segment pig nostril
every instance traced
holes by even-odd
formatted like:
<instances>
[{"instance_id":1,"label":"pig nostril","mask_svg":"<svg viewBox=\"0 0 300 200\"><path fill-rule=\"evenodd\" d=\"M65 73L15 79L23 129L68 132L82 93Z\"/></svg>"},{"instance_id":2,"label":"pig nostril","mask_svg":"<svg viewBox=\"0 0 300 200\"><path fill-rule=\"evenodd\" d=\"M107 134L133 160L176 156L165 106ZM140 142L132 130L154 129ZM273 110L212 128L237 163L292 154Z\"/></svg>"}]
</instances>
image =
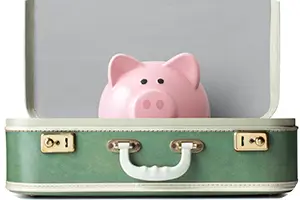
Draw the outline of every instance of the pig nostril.
<instances>
[{"instance_id":1,"label":"pig nostril","mask_svg":"<svg viewBox=\"0 0 300 200\"><path fill-rule=\"evenodd\" d=\"M162 100L158 100L156 103L157 108L160 110L164 107L164 102Z\"/></svg>"},{"instance_id":2,"label":"pig nostril","mask_svg":"<svg viewBox=\"0 0 300 200\"><path fill-rule=\"evenodd\" d=\"M150 108L151 104L152 103L148 100L144 100L143 103L143 108L148 109Z\"/></svg>"}]
</instances>

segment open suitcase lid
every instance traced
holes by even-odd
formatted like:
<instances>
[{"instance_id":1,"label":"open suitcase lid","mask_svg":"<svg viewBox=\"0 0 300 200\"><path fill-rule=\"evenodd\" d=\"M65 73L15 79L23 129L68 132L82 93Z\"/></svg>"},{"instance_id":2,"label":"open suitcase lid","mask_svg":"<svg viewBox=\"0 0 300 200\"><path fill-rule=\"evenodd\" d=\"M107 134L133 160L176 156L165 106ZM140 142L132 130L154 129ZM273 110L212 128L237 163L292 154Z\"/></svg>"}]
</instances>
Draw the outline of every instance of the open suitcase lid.
<instances>
[{"instance_id":1,"label":"open suitcase lid","mask_svg":"<svg viewBox=\"0 0 300 200\"><path fill-rule=\"evenodd\" d=\"M279 2L275 0L207 0L175 1L169 0L161 1L157 0L147 1L132 0L128 1L66 0L28 0L27 5L26 46L27 44L26 65L27 109L32 117L47 118L97 118L99 99L102 91L107 83L108 64L112 56L118 53L122 53L130 55L141 61L166 61L177 54L184 52L192 53L200 63L200 81L204 86L207 92L211 108L212 118L270 118L277 108L279 97Z\"/></svg>"}]
</instances>

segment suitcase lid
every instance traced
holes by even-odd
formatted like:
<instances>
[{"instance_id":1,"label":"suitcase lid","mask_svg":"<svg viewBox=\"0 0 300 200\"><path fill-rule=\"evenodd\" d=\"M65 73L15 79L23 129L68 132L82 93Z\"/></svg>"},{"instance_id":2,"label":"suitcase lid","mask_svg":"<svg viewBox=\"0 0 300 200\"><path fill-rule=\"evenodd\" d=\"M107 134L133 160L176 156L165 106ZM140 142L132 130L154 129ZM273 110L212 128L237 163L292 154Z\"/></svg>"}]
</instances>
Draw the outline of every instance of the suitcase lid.
<instances>
[{"instance_id":1,"label":"suitcase lid","mask_svg":"<svg viewBox=\"0 0 300 200\"><path fill-rule=\"evenodd\" d=\"M108 64L112 56L119 52L130 55L141 61L166 61L177 54L184 52L192 53L197 59L200 64L200 80L206 90L210 102L212 118L268 118L272 116L278 106L279 96L279 2L275 0L249 0L245 1L235 0L199 0L184 1L160 0L144 1L133 0L124 2L113 0L109 1L85 0L74 1L70 0L28 0L26 16L26 94L27 108L31 117L50 118L92 118L97 117L99 100L101 94L107 82Z\"/></svg>"}]
</instances>

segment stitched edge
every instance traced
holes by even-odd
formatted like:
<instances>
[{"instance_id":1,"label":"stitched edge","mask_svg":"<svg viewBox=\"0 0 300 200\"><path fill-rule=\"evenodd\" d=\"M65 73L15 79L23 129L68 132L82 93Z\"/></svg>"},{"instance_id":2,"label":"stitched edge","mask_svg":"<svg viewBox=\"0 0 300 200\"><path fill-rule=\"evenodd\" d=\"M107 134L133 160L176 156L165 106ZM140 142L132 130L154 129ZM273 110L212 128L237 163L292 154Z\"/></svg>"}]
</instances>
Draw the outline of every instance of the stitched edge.
<instances>
[{"instance_id":1,"label":"stitched edge","mask_svg":"<svg viewBox=\"0 0 300 200\"><path fill-rule=\"evenodd\" d=\"M237 183L209 183L205 184L201 183L174 183L164 184L156 183L152 184L150 183L146 184L134 183L98 183L92 184L94 183L70 184L59 183L55 184L46 184L44 183L40 184L22 183L10 182L6 182L9 184L14 184L19 186L34 187L40 187L44 188L51 187L133 187L131 186L138 187L263 187L265 186L270 187L287 186L291 186L296 184L296 182L276 183L241 183L243 184Z\"/></svg>"},{"instance_id":2,"label":"stitched edge","mask_svg":"<svg viewBox=\"0 0 300 200\"><path fill-rule=\"evenodd\" d=\"M195 129L191 129L187 128L183 129L149 129L134 129L136 128L128 129L112 129L114 128L106 129L88 129L90 128L82 129L78 129L74 128L70 129L66 128L59 128L51 129L53 128L33 129L10 129L8 128L4 130L7 132L46 132L44 131L57 132L65 131L72 132L233 132L243 130L243 131L247 131L248 129L213 129L207 128L208 129L203 128ZM258 129L254 127L253 129L249 129L249 130L259 130L263 131L280 132L288 132L297 131L299 127L294 127L286 128L288 127L280 128L264 128Z\"/></svg>"}]
</instances>

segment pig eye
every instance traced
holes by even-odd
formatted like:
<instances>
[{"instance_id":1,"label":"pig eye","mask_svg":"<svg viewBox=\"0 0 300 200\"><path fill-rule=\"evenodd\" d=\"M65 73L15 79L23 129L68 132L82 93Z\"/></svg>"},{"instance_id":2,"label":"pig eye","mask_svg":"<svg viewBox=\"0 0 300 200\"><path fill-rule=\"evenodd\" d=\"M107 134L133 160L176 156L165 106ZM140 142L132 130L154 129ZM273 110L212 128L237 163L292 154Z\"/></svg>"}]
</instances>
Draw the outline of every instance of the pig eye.
<instances>
[{"instance_id":1,"label":"pig eye","mask_svg":"<svg viewBox=\"0 0 300 200\"><path fill-rule=\"evenodd\" d=\"M163 84L164 82L164 80L160 78L161 79L159 79L156 81L160 84Z\"/></svg>"},{"instance_id":2,"label":"pig eye","mask_svg":"<svg viewBox=\"0 0 300 200\"><path fill-rule=\"evenodd\" d=\"M143 85L147 83L148 82L147 79L142 79L140 82L142 83L140 84L144 84Z\"/></svg>"}]
</instances>

